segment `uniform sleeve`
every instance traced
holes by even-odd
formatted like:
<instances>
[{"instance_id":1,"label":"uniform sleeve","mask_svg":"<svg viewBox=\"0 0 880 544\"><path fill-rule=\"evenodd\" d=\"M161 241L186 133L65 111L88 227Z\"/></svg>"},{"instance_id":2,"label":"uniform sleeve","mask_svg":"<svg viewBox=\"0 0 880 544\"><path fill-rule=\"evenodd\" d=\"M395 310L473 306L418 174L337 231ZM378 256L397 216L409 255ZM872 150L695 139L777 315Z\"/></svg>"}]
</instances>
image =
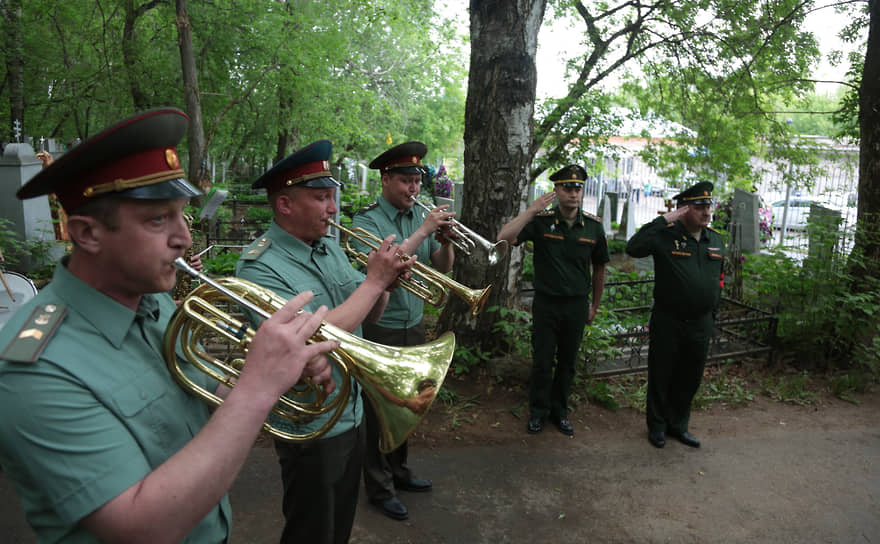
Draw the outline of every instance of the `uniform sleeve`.
<instances>
[{"instance_id":1,"label":"uniform sleeve","mask_svg":"<svg viewBox=\"0 0 880 544\"><path fill-rule=\"evenodd\" d=\"M646 257L652 254L656 236L661 230L667 227L667 221L661 216L644 225L631 237L626 246L626 253L635 258Z\"/></svg>"},{"instance_id":2,"label":"uniform sleeve","mask_svg":"<svg viewBox=\"0 0 880 544\"><path fill-rule=\"evenodd\" d=\"M58 514L66 523L74 524L145 477L152 470L138 445L121 420L113 414L82 384L60 370L46 369L51 363L41 360L34 364L44 366L35 373L31 367L6 367L0 384L0 458L7 476L15 482L21 494L23 487L32 499L43 494ZM120 408L130 411L141 409L148 410L152 399L136 397L129 400L132 406ZM119 402L126 400L120 395Z\"/></svg>"},{"instance_id":3,"label":"uniform sleeve","mask_svg":"<svg viewBox=\"0 0 880 544\"><path fill-rule=\"evenodd\" d=\"M592 264L597 266L610 262L610 257L607 240L604 230L600 225L598 228L598 233L597 237L598 243L591 255L591 260Z\"/></svg>"},{"instance_id":4,"label":"uniform sleeve","mask_svg":"<svg viewBox=\"0 0 880 544\"><path fill-rule=\"evenodd\" d=\"M516 236L516 245L520 244L530 240L534 240L536 236L537 230L537 223L535 219L530 220Z\"/></svg>"}]
</instances>

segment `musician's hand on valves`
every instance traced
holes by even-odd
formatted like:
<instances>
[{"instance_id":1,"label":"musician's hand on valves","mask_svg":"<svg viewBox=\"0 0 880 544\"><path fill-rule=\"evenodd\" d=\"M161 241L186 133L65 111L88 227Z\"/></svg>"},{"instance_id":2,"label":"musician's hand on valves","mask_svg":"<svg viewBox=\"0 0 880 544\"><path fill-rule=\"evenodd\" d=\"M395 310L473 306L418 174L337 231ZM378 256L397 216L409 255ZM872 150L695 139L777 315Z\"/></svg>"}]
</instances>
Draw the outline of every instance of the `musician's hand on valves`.
<instances>
[{"instance_id":1,"label":"musician's hand on valves","mask_svg":"<svg viewBox=\"0 0 880 544\"><path fill-rule=\"evenodd\" d=\"M250 345L244 367L236 385L236 389L245 389L273 402L304 376L309 376L314 383L335 388L330 377L329 364L323 355L339 347L338 341L324 341L306 344L321 325L328 310L322 305L314 314L300 310L313 299L312 291L306 291L293 298L270 317L262 322Z\"/></svg>"},{"instance_id":2,"label":"musician's hand on valves","mask_svg":"<svg viewBox=\"0 0 880 544\"><path fill-rule=\"evenodd\" d=\"M376 250L370 252L367 261L367 281L377 281L386 289L393 289L396 285L397 280L403 275L408 274L417 257L413 256L403 260L400 255L400 249L398 245L393 243L396 235L389 235Z\"/></svg>"},{"instance_id":3,"label":"musician's hand on valves","mask_svg":"<svg viewBox=\"0 0 880 544\"><path fill-rule=\"evenodd\" d=\"M194 254L189 258L188 263L189 265L199 272L203 272L203 263L201 259L201 254Z\"/></svg>"},{"instance_id":4,"label":"musician's hand on valves","mask_svg":"<svg viewBox=\"0 0 880 544\"><path fill-rule=\"evenodd\" d=\"M441 231L448 232L452 225L452 219L456 216L455 212L448 212L449 205L442 205L434 208L426 215L423 224L425 228L429 229L429 232Z\"/></svg>"}]
</instances>

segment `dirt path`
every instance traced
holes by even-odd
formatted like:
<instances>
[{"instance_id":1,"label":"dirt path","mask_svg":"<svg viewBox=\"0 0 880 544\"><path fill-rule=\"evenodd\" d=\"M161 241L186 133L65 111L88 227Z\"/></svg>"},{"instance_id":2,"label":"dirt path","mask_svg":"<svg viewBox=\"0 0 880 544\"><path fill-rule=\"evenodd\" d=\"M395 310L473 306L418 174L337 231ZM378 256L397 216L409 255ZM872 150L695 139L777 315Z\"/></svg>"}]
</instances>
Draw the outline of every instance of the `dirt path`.
<instances>
[{"instance_id":1,"label":"dirt path","mask_svg":"<svg viewBox=\"0 0 880 544\"><path fill-rule=\"evenodd\" d=\"M538 436L527 435L511 411L510 399L475 406L480 415L450 429L452 414L439 405L411 442L411 463L420 475L433 479L436 488L430 493L401 495L410 510L410 520L401 523L387 519L361 499L352 544L437 543L728 542L834 542L880 542L880 391L860 396L860 406L826 398L817 406L791 406L760 398L745 408L716 407L694 413L691 429L705 444L698 451L670 441L662 451L648 445L642 415L632 409L611 412L588 406L575 413L576 435L569 439L550 427ZM232 542L276 543L280 527L280 492L273 450L260 444L255 450L231 494L236 521ZM8 482L0 477L0 542L36 542L25 525Z\"/></svg>"}]
</instances>

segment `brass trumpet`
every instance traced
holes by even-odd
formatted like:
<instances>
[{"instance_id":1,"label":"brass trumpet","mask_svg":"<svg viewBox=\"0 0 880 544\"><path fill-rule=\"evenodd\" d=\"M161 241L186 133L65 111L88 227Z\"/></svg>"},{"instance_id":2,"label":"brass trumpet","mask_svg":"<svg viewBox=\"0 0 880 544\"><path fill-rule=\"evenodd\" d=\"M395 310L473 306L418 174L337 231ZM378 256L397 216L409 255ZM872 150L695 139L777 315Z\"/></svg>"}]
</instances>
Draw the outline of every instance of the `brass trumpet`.
<instances>
[{"instance_id":1,"label":"brass trumpet","mask_svg":"<svg viewBox=\"0 0 880 544\"><path fill-rule=\"evenodd\" d=\"M493 243L481 236L471 229L454 219L450 219L452 232L457 235L457 238L450 238L450 241L454 246L467 255L470 256L477 245L479 245L487 251L489 265L493 266L499 262L506 254L508 250L508 242L503 240ZM410 195L411 200L429 213L432 209L419 200L416 196Z\"/></svg>"},{"instance_id":2,"label":"brass trumpet","mask_svg":"<svg viewBox=\"0 0 880 544\"><path fill-rule=\"evenodd\" d=\"M472 289L457 282L427 265L416 260L413 266L413 279L399 279L400 286L431 305L440 306L445 302L448 290L452 292L467 303L471 310L471 316L476 317L481 312L487 301L492 285L488 286L482 290ZM373 234L361 228L355 228L349 229L330 220L329 224L341 232L340 245L350 257L362 266L366 268L368 255L352 247L349 240L354 239L373 250L377 250L382 240ZM397 254L403 260L408 260L410 256L403 254Z\"/></svg>"},{"instance_id":3,"label":"brass trumpet","mask_svg":"<svg viewBox=\"0 0 880 544\"><path fill-rule=\"evenodd\" d=\"M328 403L321 389L305 380L280 397L262 428L272 436L285 441L304 441L320 437L332 428L344 410L351 389L350 376L362 385L380 420L380 451L388 453L403 443L429 409L441 386L452 359L455 345L454 333L448 332L430 343L408 347L387 346L365 340L325 322L309 341L336 340L341 346L327 355L342 375L337 395ZM224 401L190 377L182 366L185 362L220 384L233 388L244 364L244 356L255 334L255 330L217 305L233 303L267 319L287 302L271 291L239 278L223 278L216 281L200 273L179 258L174 263L176 267L202 280L202 284L188 295L173 314L165 333L164 354L167 366L175 380L187 391L216 407ZM318 430L297 435L295 425L324 414L330 414L329 418Z\"/></svg>"}]
</instances>

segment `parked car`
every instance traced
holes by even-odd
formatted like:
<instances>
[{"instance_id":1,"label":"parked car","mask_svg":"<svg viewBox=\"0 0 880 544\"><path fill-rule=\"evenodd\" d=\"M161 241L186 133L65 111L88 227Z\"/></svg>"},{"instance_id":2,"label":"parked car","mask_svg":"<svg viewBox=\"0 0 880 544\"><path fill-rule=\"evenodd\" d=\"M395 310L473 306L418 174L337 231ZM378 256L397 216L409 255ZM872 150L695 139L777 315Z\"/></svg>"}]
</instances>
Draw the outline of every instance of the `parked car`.
<instances>
[{"instance_id":1,"label":"parked car","mask_svg":"<svg viewBox=\"0 0 880 544\"><path fill-rule=\"evenodd\" d=\"M811 198L793 197L789 201L789 205L788 214L786 219L787 229L796 230L805 230L809 219L810 209L811 205L815 204L826 208L839 209L836 207L826 202ZM773 228L780 229L782 225L785 203L783 199L772 204L771 208L773 216Z\"/></svg>"}]
</instances>

